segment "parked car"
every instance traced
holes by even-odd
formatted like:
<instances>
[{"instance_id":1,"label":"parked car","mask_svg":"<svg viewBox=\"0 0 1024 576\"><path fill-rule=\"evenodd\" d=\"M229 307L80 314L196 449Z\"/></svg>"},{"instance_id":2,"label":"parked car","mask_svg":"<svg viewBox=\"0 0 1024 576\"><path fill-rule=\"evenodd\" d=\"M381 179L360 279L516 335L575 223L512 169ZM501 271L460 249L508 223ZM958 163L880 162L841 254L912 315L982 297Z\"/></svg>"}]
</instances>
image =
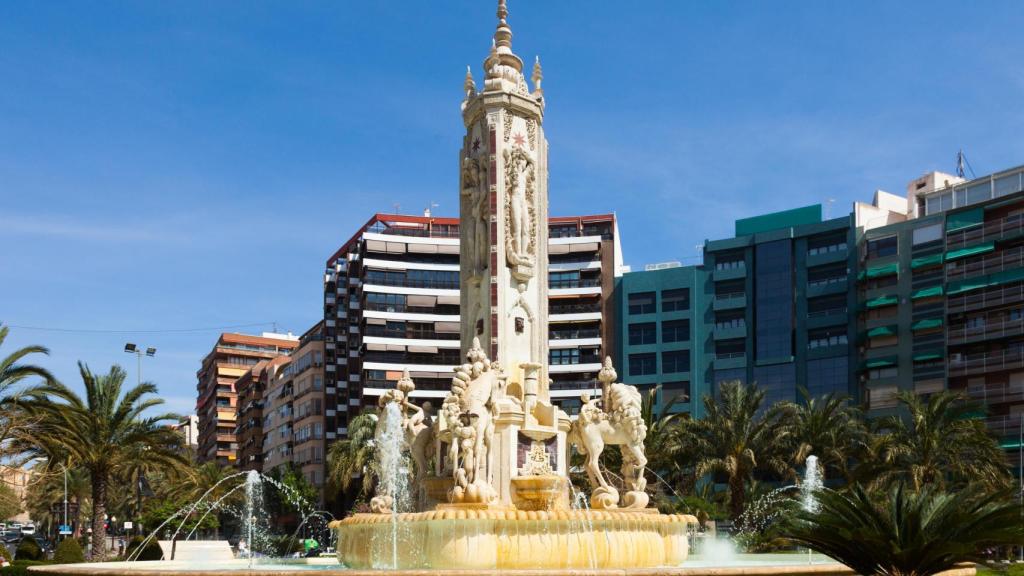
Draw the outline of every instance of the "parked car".
<instances>
[{"instance_id":1,"label":"parked car","mask_svg":"<svg viewBox=\"0 0 1024 576\"><path fill-rule=\"evenodd\" d=\"M34 524L30 524L26 524L21 527L20 531L22 535L35 535L36 531Z\"/></svg>"}]
</instances>

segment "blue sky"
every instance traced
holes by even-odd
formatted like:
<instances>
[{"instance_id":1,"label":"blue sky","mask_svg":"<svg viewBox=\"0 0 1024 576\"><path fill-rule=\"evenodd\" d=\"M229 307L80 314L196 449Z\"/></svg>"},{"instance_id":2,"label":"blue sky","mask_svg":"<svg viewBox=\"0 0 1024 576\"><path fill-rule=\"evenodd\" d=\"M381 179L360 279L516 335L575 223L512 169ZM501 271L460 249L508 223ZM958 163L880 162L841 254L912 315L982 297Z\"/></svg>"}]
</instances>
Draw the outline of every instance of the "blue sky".
<instances>
[{"instance_id":1,"label":"blue sky","mask_svg":"<svg viewBox=\"0 0 1024 576\"><path fill-rule=\"evenodd\" d=\"M465 65L471 65L478 79L495 23L492 0L429 2L5 2L0 12L0 321L21 326L114 330L167 330L269 322L299 333L320 317L323 261L374 211L417 212L436 201L435 213L454 215L461 125L459 107ZM672 259L691 263L703 239L729 237L734 219L834 199L833 216L880 188L901 194L907 181L928 170L952 170L957 149L963 148L979 175L1023 163L1024 121L1024 7L1015 2L590 2L509 0L514 50L527 61L539 54L544 65L552 215L618 212L626 262L635 266ZM99 370L119 361L135 375L134 360L121 351L126 339L160 349L144 366L144 378L156 381L173 409L187 412L194 404L196 368L217 332L119 334L14 330L5 348L40 342L53 350L43 363L73 384L79 358Z\"/></svg>"}]
</instances>

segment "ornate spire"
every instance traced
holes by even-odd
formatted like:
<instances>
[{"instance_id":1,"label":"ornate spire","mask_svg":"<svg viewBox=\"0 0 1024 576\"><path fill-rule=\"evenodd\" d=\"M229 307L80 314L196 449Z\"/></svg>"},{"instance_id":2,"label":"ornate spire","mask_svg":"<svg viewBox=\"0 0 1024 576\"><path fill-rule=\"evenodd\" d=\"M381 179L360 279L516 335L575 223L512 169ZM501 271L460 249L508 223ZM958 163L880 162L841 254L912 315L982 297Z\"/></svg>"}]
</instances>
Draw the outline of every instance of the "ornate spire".
<instances>
[{"instance_id":1,"label":"ornate spire","mask_svg":"<svg viewBox=\"0 0 1024 576\"><path fill-rule=\"evenodd\" d=\"M466 93L466 97L468 98L475 94L476 88L475 82L471 70L471 68L468 64L464 83L464 92Z\"/></svg>"},{"instance_id":2,"label":"ornate spire","mask_svg":"<svg viewBox=\"0 0 1024 576\"><path fill-rule=\"evenodd\" d=\"M539 58L539 54L535 60L535 65L534 63L531 79L534 85L535 92L543 94L542 85L543 74Z\"/></svg>"},{"instance_id":3,"label":"ornate spire","mask_svg":"<svg viewBox=\"0 0 1024 576\"><path fill-rule=\"evenodd\" d=\"M496 51L500 58L501 64L512 67L518 72L522 72L522 62L512 51L512 32L507 22L508 11L506 0L499 0L497 12L498 24L493 37L494 47L493 51Z\"/></svg>"}]
</instances>

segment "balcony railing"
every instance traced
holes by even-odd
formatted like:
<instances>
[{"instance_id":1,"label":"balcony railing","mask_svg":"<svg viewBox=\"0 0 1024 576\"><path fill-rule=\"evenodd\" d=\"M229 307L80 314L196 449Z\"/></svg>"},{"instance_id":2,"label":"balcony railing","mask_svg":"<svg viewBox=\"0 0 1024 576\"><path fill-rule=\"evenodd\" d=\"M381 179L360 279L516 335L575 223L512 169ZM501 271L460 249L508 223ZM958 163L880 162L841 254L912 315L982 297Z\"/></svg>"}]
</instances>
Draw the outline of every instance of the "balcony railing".
<instances>
[{"instance_id":1,"label":"balcony railing","mask_svg":"<svg viewBox=\"0 0 1024 576\"><path fill-rule=\"evenodd\" d=\"M981 226L948 233L946 238L947 250L954 250L973 243L999 239L1007 235L1015 235L1024 233L1024 215L1017 214L996 220L986 222Z\"/></svg>"},{"instance_id":2,"label":"balcony railing","mask_svg":"<svg viewBox=\"0 0 1024 576\"><path fill-rule=\"evenodd\" d=\"M992 307L1024 301L1024 283L1000 287L995 287L963 294L950 296L947 301L947 308L949 313L955 313Z\"/></svg>"},{"instance_id":3,"label":"balcony railing","mask_svg":"<svg viewBox=\"0 0 1024 576\"><path fill-rule=\"evenodd\" d=\"M593 287L598 287L602 284L600 278L583 278L579 279L553 279L549 280L549 288L554 289L576 288Z\"/></svg>"},{"instance_id":4,"label":"balcony railing","mask_svg":"<svg viewBox=\"0 0 1024 576\"><path fill-rule=\"evenodd\" d=\"M452 309L450 314L444 312L449 305L443 305L424 307L410 306L406 304L386 303L379 303L367 302L364 307L365 310L385 312L435 314L439 315L458 315L458 305L450 305Z\"/></svg>"},{"instance_id":5,"label":"balcony railing","mask_svg":"<svg viewBox=\"0 0 1024 576\"><path fill-rule=\"evenodd\" d=\"M387 226L381 223L376 223L366 230L367 232L400 236L419 237L442 238L459 238L459 232L458 228L440 228L442 229L394 226Z\"/></svg>"},{"instance_id":6,"label":"balcony railing","mask_svg":"<svg viewBox=\"0 0 1024 576\"><path fill-rule=\"evenodd\" d=\"M847 311L847 307L843 306L844 307L839 307L822 310L814 311L810 311L806 314L808 318L812 318L828 316L834 314L845 314Z\"/></svg>"},{"instance_id":7,"label":"balcony railing","mask_svg":"<svg viewBox=\"0 0 1024 576\"><path fill-rule=\"evenodd\" d=\"M1018 345L1005 349L973 354L950 358L949 367L949 377L965 375L982 374L1006 370L1024 368L1024 346Z\"/></svg>"},{"instance_id":8,"label":"balcony railing","mask_svg":"<svg viewBox=\"0 0 1024 576\"><path fill-rule=\"evenodd\" d=\"M443 289L459 289L459 280L425 279L404 278L372 277L368 276L365 281L366 284L370 284L382 286L390 286L414 288Z\"/></svg>"},{"instance_id":9,"label":"balcony railing","mask_svg":"<svg viewBox=\"0 0 1024 576\"><path fill-rule=\"evenodd\" d=\"M549 335L549 339L554 340L564 340L590 338L596 338L600 337L600 330L596 328L592 329L566 330L554 331L550 331Z\"/></svg>"},{"instance_id":10,"label":"balcony railing","mask_svg":"<svg viewBox=\"0 0 1024 576\"><path fill-rule=\"evenodd\" d=\"M721 360L726 359L739 358L745 356L745 352L740 351L738 352L720 352L715 354L715 358Z\"/></svg>"},{"instance_id":11,"label":"balcony railing","mask_svg":"<svg viewBox=\"0 0 1024 576\"><path fill-rule=\"evenodd\" d=\"M745 298L746 293L741 291L742 292L717 293L715 295L715 300L727 300L735 298Z\"/></svg>"},{"instance_id":12,"label":"balcony railing","mask_svg":"<svg viewBox=\"0 0 1024 576\"><path fill-rule=\"evenodd\" d=\"M951 326L948 333L948 344L961 344L973 341L994 339L1024 334L1024 318L989 322L982 325L974 326Z\"/></svg>"},{"instance_id":13,"label":"balcony railing","mask_svg":"<svg viewBox=\"0 0 1024 576\"><path fill-rule=\"evenodd\" d=\"M1004 383L984 383L975 385L968 385L965 391L970 398L988 404L998 404L1012 402L1017 403L1024 399L1024 385L1016 385Z\"/></svg>"},{"instance_id":14,"label":"balcony railing","mask_svg":"<svg viewBox=\"0 0 1024 576\"><path fill-rule=\"evenodd\" d=\"M959 262L956 266L948 265L946 273L947 281L951 281L1021 267L1024 262L1024 245L984 256L976 259L969 259Z\"/></svg>"},{"instance_id":15,"label":"balcony railing","mask_svg":"<svg viewBox=\"0 0 1024 576\"><path fill-rule=\"evenodd\" d=\"M601 306L598 302L593 304L549 304L549 314L567 314L590 313L599 313L602 311Z\"/></svg>"},{"instance_id":16,"label":"balcony railing","mask_svg":"<svg viewBox=\"0 0 1024 576\"><path fill-rule=\"evenodd\" d=\"M1021 431L1021 419L1020 415L1009 415L1005 416L990 417L985 420L986 425L991 433L998 437L1002 437L1019 438Z\"/></svg>"},{"instance_id":17,"label":"balcony railing","mask_svg":"<svg viewBox=\"0 0 1024 576\"><path fill-rule=\"evenodd\" d=\"M460 334L456 333L429 331L403 331L389 330L384 327L377 325L367 325L364 331L364 336L370 336L405 339L440 340L460 340Z\"/></svg>"}]
</instances>

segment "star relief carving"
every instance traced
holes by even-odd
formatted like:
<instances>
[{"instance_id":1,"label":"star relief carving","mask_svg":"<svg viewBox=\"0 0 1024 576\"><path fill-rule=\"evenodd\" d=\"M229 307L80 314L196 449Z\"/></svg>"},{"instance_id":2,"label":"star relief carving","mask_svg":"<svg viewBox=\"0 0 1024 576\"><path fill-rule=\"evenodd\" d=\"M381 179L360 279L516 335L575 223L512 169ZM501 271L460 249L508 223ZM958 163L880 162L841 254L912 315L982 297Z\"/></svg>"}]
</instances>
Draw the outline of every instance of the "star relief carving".
<instances>
[{"instance_id":1,"label":"star relief carving","mask_svg":"<svg viewBox=\"0 0 1024 576\"><path fill-rule=\"evenodd\" d=\"M472 150L474 153L478 152L481 146L481 142L479 138L475 138L473 141L472 146Z\"/></svg>"},{"instance_id":2,"label":"star relief carving","mask_svg":"<svg viewBox=\"0 0 1024 576\"><path fill-rule=\"evenodd\" d=\"M514 144L518 146L523 147L525 146L525 137L520 133L516 133L513 137Z\"/></svg>"}]
</instances>

